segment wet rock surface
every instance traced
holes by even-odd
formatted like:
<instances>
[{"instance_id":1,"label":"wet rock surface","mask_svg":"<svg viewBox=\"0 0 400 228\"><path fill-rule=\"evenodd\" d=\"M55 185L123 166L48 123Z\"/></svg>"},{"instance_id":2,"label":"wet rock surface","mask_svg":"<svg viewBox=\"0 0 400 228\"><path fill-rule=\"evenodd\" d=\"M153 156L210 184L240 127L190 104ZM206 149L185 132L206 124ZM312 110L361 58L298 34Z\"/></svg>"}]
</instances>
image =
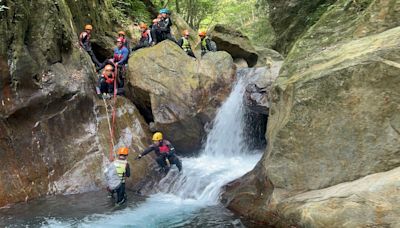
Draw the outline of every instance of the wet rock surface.
<instances>
[{"instance_id":1,"label":"wet rock surface","mask_svg":"<svg viewBox=\"0 0 400 228\"><path fill-rule=\"evenodd\" d=\"M105 105L95 97L94 85L97 80L89 55L79 48L77 38L84 23L90 23L101 28L107 15L100 16L92 21L87 21L82 11L88 4L95 10L105 10L109 5L95 1L69 1L65 2L41 1L32 4L25 1L4 1L9 8L1 13L0 50L1 79L0 84L0 156L0 205L29 200L36 197L56 193L77 193L102 188L102 170L110 149L109 132L104 109ZM123 132L116 134L116 146L126 145L133 151L142 150L147 144L148 132L147 125L135 107L124 98L118 98L118 111L120 118L115 125ZM140 179L138 170L132 179Z\"/></svg>"},{"instance_id":2,"label":"wet rock surface","mask_svg":"<svg viewBox=\"0 0 400 228\"><path fill-rule=\"evenodd\" d=\"M394 204L398 204L398 179L394 178L400 165L399 154L400 137L398 130L400 102L396 86L399 82L399 45L400 27L397 19L400 8L398 1L365 1L360 9L355 5L343 10L344 1L338 1L299 39L289 53L271 90L271 103L267 133L268 147L263 157L254 170L242 178L229 184L222 198L228 207L244 215L267 224L280 227L299 226L322 227L333 226L338 227L399 226L398 209ZM378 179L383 181L370 183Z\"/></svg>"}]
</instances>

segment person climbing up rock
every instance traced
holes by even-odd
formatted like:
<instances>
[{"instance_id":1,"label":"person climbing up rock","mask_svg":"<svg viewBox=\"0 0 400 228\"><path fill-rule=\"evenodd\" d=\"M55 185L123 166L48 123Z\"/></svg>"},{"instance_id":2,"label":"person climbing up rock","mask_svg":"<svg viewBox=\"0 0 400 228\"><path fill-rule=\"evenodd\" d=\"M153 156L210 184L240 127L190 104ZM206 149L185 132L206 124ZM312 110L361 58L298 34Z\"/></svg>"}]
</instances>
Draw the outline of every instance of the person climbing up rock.
<instances>
[{"instance_id":1,"label":"person climbing up rock","mask_svg":"<svg viewBox=\"0 0 400 228\"><path fill-rule=\"evenodd\" d=\"M198 34L201 40L201 54L203 55L208 52L211 51L216 51L216 47L215 42L211 41L211 39L207 36L205 31L200 31L199 34Z\"/></svg>"},{"instance_id":2,"label":"person climbing up rock","mask_svg":"<svg viewBox=\"0 0 400 228\"><path fill-rule=\"evenodd\" d=\"M112 94L114 89L114 78L115 80L114 71L114 66L110 64L107 64L104 68L103 72L99 78L98 83L99 84L98 87L99 88L97 92L99 96L101 96L104 98L110 98L110 95L108 94Z\"/></svg>"},{"instance_id":3,"label":"person climbing up rock","mask_svg":"<svg viewBox=\"0 0 400 228\"><path fill-rule=\"evenodd\" d=\"M163 139L163 136L161 132L155 132L152 138L153 144L151 145L142 152L137 158L139 159L151 152L154 151L157 156L156 161L159 166L161 171L168 173L172 164L175 164L180 172L182 169L182 164L181 160L177 157L175 153L175 149L172 145L168 140Z\"/></svg>"},{"instance_id":4,"label":"person climbing up rock","mask_svg":"<svg viewBox=\"0 0 400 228\"><path fill-rule=\"evenodd\" d=\"M121 147L123 148L119 148L117 153L118 155L117 159L113 161L113 165L115 166L116 170L117 173L120 179L120 185L116 189L112 190L109 191L111 197L114 198L114 193L117 193L117 197L116 202L117 205L122 205L127 199L125 190L125 186L126 178L131 176L130 175L130 167L127 158L129 151L129 149L125 147Z\"/></svg>"},{"instance_id":5,"label":"person climbing up rock","mask_svg":"<svg viewBox=\"0 0 400 228\"><path fill-rule=\"evenodd\" d=\"M196 57L195 56L191 48L189 41L189 36L190 34L188 30L184 30L182 34L183 36L178 40L178 44L189 56L194 57Z\"/></svg>"},{"instance_id":6,"label":"person climbing up rock","mask_svg":"<svg viewBox=\"0 0 400 228\"><path fill-rule=\"evenodd\" d=\"M86 24L84 29L85 29L79 36L79 41L80 47L82 47L90 56L97 69L102 65L98 60L95 55L92 49L90 39L93 28L92 25L88 24Z\"/></svg>"},{"instance_id":7,"label":"person climbing up rock","mask_svg":"<svg viewBox=\"0 0 400 228\"><path fill-rule=\"evenodd\" d=\"M141 48L147 47L151 45L152 41L152 37L151 32L147 27L148 26L144 23L140 23L139 25L141 34L141 37L138 43L133 49L133 51L135 51Z\"/></svg>"},{"instance_id":8,"label":"person climbing up rock","mask_svg":"<svg viewBox=\"0 0 400 228\"><path fill-rule=\"evenodd\" d=\"M123 46L125 46L128 50L130 55L131 49L131 44L130 46L131 41L126 37L126 33L123 31L119 31L118 34L118 38L122 38L123 40Z\"/></svg>"},{"instance_id":9,"label":"person climbing up rock","mask_svg":"<svg viewBox=\"0 0 400 228\"><path fill-rule=\"evenodd\" d=\"M126 71L126 65L128 61L129 56L129 52L127 48L124 46L123 45L124 39L120 37L117 40L117 47L115 48L114 49L113 61L116 66L117 66L118 74L118 88L123 88L124 84L125 77Z\"/></svg>"}]
</instances>

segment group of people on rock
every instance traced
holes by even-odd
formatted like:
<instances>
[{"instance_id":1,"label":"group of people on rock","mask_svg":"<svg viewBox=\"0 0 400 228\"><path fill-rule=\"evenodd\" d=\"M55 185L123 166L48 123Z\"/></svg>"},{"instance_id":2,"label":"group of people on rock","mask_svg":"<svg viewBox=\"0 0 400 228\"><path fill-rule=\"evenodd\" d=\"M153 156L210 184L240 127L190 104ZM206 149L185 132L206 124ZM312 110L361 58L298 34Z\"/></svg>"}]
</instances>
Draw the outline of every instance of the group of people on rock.
<instances>
[{"instance_id":1,"label":"group of people on rock","mask_svg":"<svg viewBox=\"0 0 400 228\"><path fill-rule=\"evenodd\" d=\"M171 31L172 21L170 17L170 11L167 9L161 9L157 17L149 27L143 22L139 24L140 34L141 36L137 44L132 48L129 40L124 31L119 31L116 40L113 57L102 62L98 60L91 46L90 38L93 29L92 25L86 25L83 32L79 36L79 45L88 53L96 67L96 71L100 71L103 70L98 80L97 93L101 98L110 98L116 89L115 93L119 94L123 93L124 82L126 71L126 66L131 52L135 51L139 49L151 46L168 39L176 43L190 56L195 58L194 52L192 50L189 39L190 34L188 30L184 30L181 38L177 42L172 36ZM216 51L216 44L207 36L205 31L200 31L198 35L201 39L201 51L202 55L210 51Z\"/></svg>"},{"instance_id":2,"label":"group of people on rock","mask_svg":"<svg viewBox=\"0 0 400 228\"><path fill-rule=\"evenodd\" d=\"M151 145L141 153L137 157L136 159L140 159L144 156L154 151L156 155L156 161L160 168L159 172L167 174L174 163L181 173L182 168L182 164L181 160L177 157L175 153L175 149L169 141L163 138L163 134L160 132L155 132L152 138L153 144ZM130 167L127 158L129 149L125 147L120 147L117 152L117 157L112 164L115 168L118 176L120 180L119 186L114 189L108 188L109 196L115 200L117 205L123 204L126 200L125 183L127 177L130 177ZM114 194L117 193L117 198L115 199Z\"/></svg>"}]
</instances>

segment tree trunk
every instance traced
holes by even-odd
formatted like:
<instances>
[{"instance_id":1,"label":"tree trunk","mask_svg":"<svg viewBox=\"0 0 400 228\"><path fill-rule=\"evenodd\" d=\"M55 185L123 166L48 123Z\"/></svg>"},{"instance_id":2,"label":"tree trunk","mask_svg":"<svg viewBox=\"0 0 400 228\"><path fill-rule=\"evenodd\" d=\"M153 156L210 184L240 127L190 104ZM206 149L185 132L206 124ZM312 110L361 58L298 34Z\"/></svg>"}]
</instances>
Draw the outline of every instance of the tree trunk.
<instances>
[{"instance_id":1,"label":"tree trunk","mask_svg":"<svg viewBox=\"0 0 400 228\"><path fill-rule=\"evenodd\" d=\"M175 3L176 11L179 15L181 12L180 11L179 4L179 0L175 0Z\"/></svg>"}]
</instances>

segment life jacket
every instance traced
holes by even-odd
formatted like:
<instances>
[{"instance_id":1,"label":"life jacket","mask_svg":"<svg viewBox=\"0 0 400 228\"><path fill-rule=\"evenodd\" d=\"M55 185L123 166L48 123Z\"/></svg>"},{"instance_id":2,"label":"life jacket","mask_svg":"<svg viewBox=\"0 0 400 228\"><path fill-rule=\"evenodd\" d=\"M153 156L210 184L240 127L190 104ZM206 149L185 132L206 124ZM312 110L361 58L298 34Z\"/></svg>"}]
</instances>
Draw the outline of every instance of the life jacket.
<instances>
[{"instance_id":1,"label":"life jacket","mask_svg":"<svg viewBox=\"0 0 400 228\"><path fill-rule=\"evenodd\" d=\"M114 50L114 62L118 62L123 59L123 55L122 51L124 47L123 45L121 48L122 49L116 48Z\"/></svg>"},{"instance_id":2,"label":"life jacket","mask_svg":"<svg viewBox=\"0 0 400 228\"><path fill-rule=\"evenodd\" d=\"M110 78L108 75L107 75L103 73L102 76L106 79L106 83L108 84L112 84L114 81L114 76L113 72Z\"/></svg>"},{"instance_id":3,"label":"life jacket","mask_svg":"<svg viewBox=\"0 0 400 228\"><path fill-rule=\"evenodd\" d=\"M120 177L122 183L125 183L125 174L126 172L127 160L122 160L118 159L113 162L116 168L118 176Z\"/></svg>"},{"instance_id":4,"label":"life jacket","mask_svg":"<svg viewBox=\"0 0 400 228\"><path fill-rule=\"evenodd\" d=\"M182 48L185 52L187 52L191 51L191 46L190 48L189 40L184 37L182 37L183 41Z\"/></svg>"},{"instance_id":5,"label":"life jacket","mask_svg":"<svg viewBox=\"0 0 400 228\"><path fill-rule=\"evenodd\" d=\"M202 39L201 44L201 49L205 51L208 51L207 48L206 38L207 39L209 38L207 37L206 37Z\"/></svg>"},{"instance_id":6,"label":"life jacket","mask_svg":"<svg viewBox=\"0 0 400 228\"><path fill-rule=\"evenodd\" d=\"M145 30L145 31L141 33L141 37L140 42L144 43L145 42L147 41L148 43L149 38L150 30Z\"/></svg>"},{"instance_id":7,"label":"life jacket","mask_svg":"<svg viewBox=\"0 0 400 228\"><path fill-rule=\"evenodd\" d=\"M170 152L170 148L166 145L164 144L160 146L159 145L159 150L160 154L168 154Z\"/></svg>"}]
</instances>

